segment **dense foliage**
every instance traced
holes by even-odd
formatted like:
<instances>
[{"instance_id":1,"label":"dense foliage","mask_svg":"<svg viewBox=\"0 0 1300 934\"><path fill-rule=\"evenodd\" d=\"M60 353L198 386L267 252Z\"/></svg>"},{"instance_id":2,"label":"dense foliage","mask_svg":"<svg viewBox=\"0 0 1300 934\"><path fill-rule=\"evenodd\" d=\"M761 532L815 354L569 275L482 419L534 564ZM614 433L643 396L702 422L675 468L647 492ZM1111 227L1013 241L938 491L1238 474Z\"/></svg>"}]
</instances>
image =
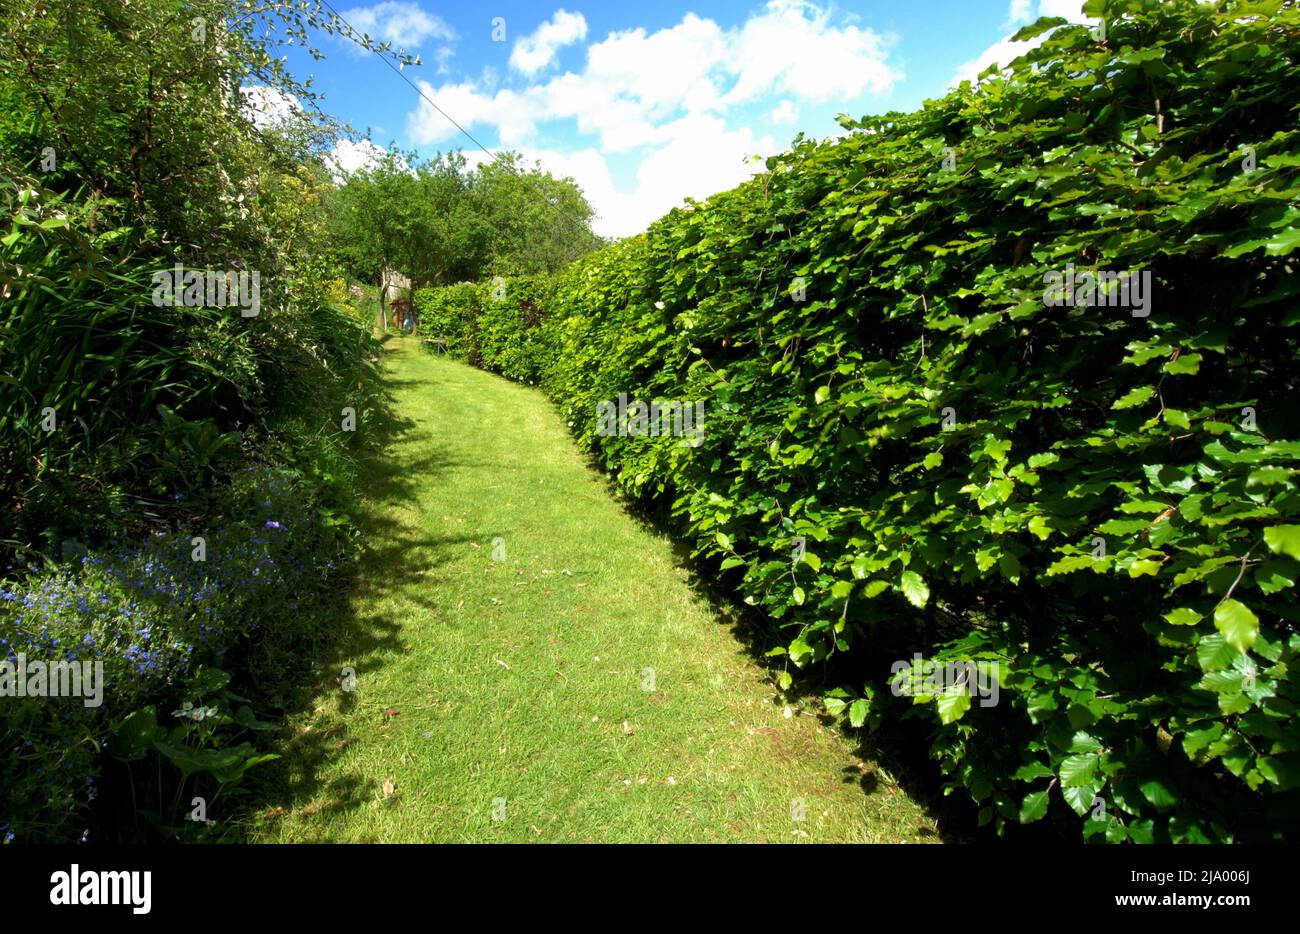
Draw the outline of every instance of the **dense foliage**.
<instances>
[{"instance_id":1,"label":"dense foliage","mask_svg":"<svg viewBox=\"0 0 1300 934\"><path fill-rule=\"evenodd\" d=\"M481 359L478 350L476 321L481 305L483 287L470 281L449 286L419 288L414 291L414 303L419 312L419 331L423 338L441 342L444 350L465 358L474 365L481 365Z\"/></svg>"},{"instance_id":2,"label":"dense foliage","mask_svg":"<svg viewBox=\"0 0 1300 934\"><path fill-rule=\"evenodd\" d=\"M0 203L0 550L0 660L103 663L102 705L86 707L80 697L0 696L0 838L28 841L220 837L233 825L227 800L246 770L266 760L271 742L256 738L284 709L291 691L309 683L322 588L352 554L356 458L366 432L345 430L345 408L363 429L377 406L373 381L376 346L362 317L349 305L341 267L328 242L331 175L322 157L322 128L304 125L259 131L236 89L255 83L310 100L308 92L284 76L256 11L298 32L305 20L329 25L317 4L263 5L236 0L0 3ZM158 299L156 275L178 263L188 270L259 274L259 306ZM192 795L205 797L213 825L187 820Z\"/></svg>"},{"instance_id":3,"label":"dense foliage","mask_svg":"<svg viewBox=\"0 0 1300 934\"><path fill-rule=\"evenodd\" d=\"M442 154L423 162L391 152L379 164L350 174L330 197L331 239L348 274L363 281L376 282L386 264L402 270L416 286L485 279L496 276L522 276L555 273L601 243L589 228L594 212L572 179L557 179L537 166L526 166L517 154L505 153L495 160L470 168L459 153Z\"/></svg>"},{"instance_id":4,"label":"dense foliage","mask_svg":"<svg viewBox=\"0 0 1300 934\"><path fill-rule=\"evenodd\" d=\"M414 296L421 313L420 332L423 338L443 342L446 350L463 356L470 362L518 381L536 384L548 368L553 345L544 337L541 327L546 316L545 307L549 304L551 281L545 276L528 276L508 279L500 276L485 284L463 283L450 287L417 289Z\"/></svg>"},{"instance_id":5,"label":"dense foliage","mask_svg":"<svg viewBox=\"0 0 1300 934\"><path fill-rule=\"evenodd\" d=\"M824 143L801 138L751 183L664 217L645 234L589 256L558 277L543 315L489 314L488 285L428 297L465 347L545 347L528 353L576 432L631 495L670 505L699 557L781 629L782 685L800 668L867 677L825 698L856 727L906 713L932 718L934 755L951 787L967 790L984 825L1054 821L1069 835L1134 842L1274 839L1294 834L1300 785L1297 573L1300 569L1300 410L1296 406L1297 248L1300 244L1300 10L1282 2L1090 0L1084 12L1104 19L1105 33L1044 19L1020 35L1051 35L1012 66L912 112L844 122L848 136ZM705 403L703 439L599 434L596 406L619 397ZM997 662L999 702L985 707L962 685L934 689L890 672L922 660ZM1150 274L1150 288L1121 305L1089 301L1082 271ZM521 378L516 354L480 351L482 365ZM1059 277L1072 276L1079 289L1058 303Z\"/></svg>"}]
</instances>

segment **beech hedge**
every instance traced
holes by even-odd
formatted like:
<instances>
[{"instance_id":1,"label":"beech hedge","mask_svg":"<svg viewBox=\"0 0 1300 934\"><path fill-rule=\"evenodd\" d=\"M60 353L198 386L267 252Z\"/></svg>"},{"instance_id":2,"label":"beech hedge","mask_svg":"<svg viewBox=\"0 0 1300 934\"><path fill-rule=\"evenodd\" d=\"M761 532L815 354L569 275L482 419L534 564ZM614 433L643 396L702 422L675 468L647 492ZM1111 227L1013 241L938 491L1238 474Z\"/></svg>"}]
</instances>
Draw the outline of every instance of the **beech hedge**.
<instances>
[{"instance_id":1,"label":"beech hedge","mask_svg":"<svg viewBox=\"0 0 1300 934\"><path fill-rule=\"evenodd\" d=\"M416 289L415 300L421 311L420 336L446 341L447 350L466 358L470 363L527 384L538 384L553 347L544 341L540 328L551 287L550 279L541 275L507 279L500 277L483 284L463 283L452 286Z\"/></svg>"},{"instance_id":2,"label":"beech hedge","mask_svg":"<svg viewBox=\"0 0 1300 934\"><path fill-rule=\"evenodd\" d=\"M903 715L928 717L947 790L964 790L995 829L1049 819L1064 833L1119 843L1293 839L1300 802L1300 729L1297 725L1300 416L1295 359L1300 287L1300 10L1285 2L1091 0L1083 7L1105 30L1044 18L1018 35L1043 41L1020 59L910 113L841 121L848 135L828 142L802 138L741 187L673 211L641 234L580 260L550 283L525 286L540 315L513 300L478 316L484 367L518 379L540 379L578 436L629 494L670 508L699 560L778 628L782 688L802 670L867 673L824 697L828 710L863 728ZM619 399L704 404L703 438L632 431L603 433L598 406ZM972 666L995 673L995 693L973 691ZM926 679L936 663L963 677Z\"/></svg>"}]
</instances>

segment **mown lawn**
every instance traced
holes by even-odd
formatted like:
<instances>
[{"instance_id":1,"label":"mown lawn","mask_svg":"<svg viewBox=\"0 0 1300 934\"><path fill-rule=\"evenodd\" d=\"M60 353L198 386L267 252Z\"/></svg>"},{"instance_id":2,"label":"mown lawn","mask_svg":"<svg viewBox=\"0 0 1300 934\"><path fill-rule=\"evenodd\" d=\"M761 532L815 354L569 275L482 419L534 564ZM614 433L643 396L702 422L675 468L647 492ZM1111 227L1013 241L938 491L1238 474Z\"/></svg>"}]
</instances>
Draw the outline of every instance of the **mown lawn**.
<instances>
[{"instance_id":1,"label":"mown lawn","mask_svg":"<svg viewBox=\"0 0 1300 934\"><path fill-rule=\"evenodd\" d=\"M769 677L676 563L670 541L630 516L572 444L561 419L540 392L418 350L414 338L389 342L388 374L404 426L369 478L368 546L358 582L340 598L341 642L332 652L314 708L298 717L267 803L249 820L248 837L257 841L936 841L935 822L878 767L855 757L852 744L809 709L785 707ZM344 666L356 669L356 691L339 686Z\"/></svg>"}]
</instances>

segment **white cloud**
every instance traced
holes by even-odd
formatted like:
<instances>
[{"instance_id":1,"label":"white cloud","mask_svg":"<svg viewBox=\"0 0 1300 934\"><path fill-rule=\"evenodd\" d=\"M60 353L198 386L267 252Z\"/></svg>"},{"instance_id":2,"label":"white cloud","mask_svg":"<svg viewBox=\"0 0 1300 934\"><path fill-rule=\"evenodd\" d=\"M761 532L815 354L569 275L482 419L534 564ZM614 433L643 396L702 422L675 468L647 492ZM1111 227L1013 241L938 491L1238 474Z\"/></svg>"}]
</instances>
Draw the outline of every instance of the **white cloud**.
<instances>
[{"instance_id":1,"label":"white cloud","mask_svg":"<svg viewBox=\"0 0 1300 934\"><path fill-rule=\"evenodd\" d=\"M1073 22L1083 22L1087 20L1082 15L1083 0L1039 0L1037 16L1058 16L1063 17Z\"/></svg>"},{"instance_id":2,"label":"white cloud","mask_svg":"<svg viewBox=\"0 0 1300 934\"><path fill-rule=\"evenodd\" d=\"M1011 33L982 52L979 57L959 65L949 86L956 86L965 80L975 82L979 74L994 63L1004 66L1047 40L1048 34L1044 33L1025 42L1012 42ZM1082 0L1012 0L1009 12L1009 21L1016 26L1031 23L1042 17L1062 17L1074 23L1091 22L1082 13Z\"/></svg>"},{"instance_id":3,"label":"white cloud","mask_svg":"<svg viewBox=\"0 0 1300 934\"><path fill-rule=\"evenodd\" d=\"M889 59L893 40L868 29L834 19L829 11L808 0L771 0L739 26L725 29L712 20L688 12L676 25L652 31L643 28L615 31L588 46L585 66L519 88L499 87L491 77L440 85L418 82L424 93L476 137L481 126L495 129L501 147L544 154L547 165L569 166L601 216L596 229L613 236L635 232L688 196L700 199L738 183L756 169L742 162L746 156L778 149L769 137L756 138L750 129L728 129L725 118L731 109L745 106L784 125L798 121L800 104L850 103L864 94L887 92L903 75ZM578 15L559 12L533 35L517 43L510 61L515 70L534 75L552 62L561 39L579 34ZM415 145L450 143L459 131L423 99L408 116L407 134ZM615 189L604 155L630 153L640 156L634 191ZM555 122L572 120L580 136L595 137L596 147L580 141L566 154L538 143L543 129L554 139Z\"/></svg>"},{"instance_id":4,"label":"white cloud","mask_svg":"<svg viewBox=\"0 0 1300 934\"><path fill-rule=\"evenodd\" d=\"M1008 36L986 49L977 58L959 65L950 83L951 86L957 86L963 81L976 82L977 76L992 64L1006 65L1016 58L1039 45L1047 38L1047 34L1041 34L1032 40L1021 42L1015 42Z\"/></svg>"},{"instance_id":5,"label":"white cloud","mask_svg":"<svg viewBox=\"0 0 1300 934\"><path fill-rule=\"evenodd\" d=\"M771 111L769 118L772 122L782 124L792 124L797 121L799 115L799 111L789 99L783 99L778 106Z\"/></svg>"},{"instance_id":6,"label":"white cloud","mask_svg":"<svg viewBox=\"0 0 1300 934\"><path fill-rule=\"evenodd\" d=\"M535 133L537 120L545 116L545 107L539 107L535 88L520 92L504 88L492 95L481 93L472 82L436 87L422 79L415 82L423 94L415 111L408 115L407 132L415 144L437 144L451 140L460 135L460 131L431 105L430 100L464 127L469 128L477 124L494 126L504 147L515 147L531 139Z\"/></svg>"},{"instance_id":7,"label":"white cloud","mask_svg":"<svg viewBox=\"0 0 1300 934\"><path fill-rule=\"evenodd\" d=\"M302 112L302 104L299 98L292 94L267 86L247 86L241 88L242 105L241 112L259 130L288 122L294 115Z\"/></svg>"},{"instance_id":8,"label":"white cloud","mask_svg":"<svg viewBox=\"0 0 1300 934\"><path fill-rule=\"evenodd\" d=\"M755 138L749 127L729 131L719 117L692 114L666 125L661 132L666 143L647 154L635 173L635 186L630 192L617 189L603 155L591 147L570 154L549 150L524 150L525 158L539 161L544 169L559 177L573 177L598 212L592 228L603 236L624 236L637 233L689 197L701 201L721 191L733 188L763 168L762 162L746 161L756 153L775 151L776 145L770 136Z\"/></svg>"},{"instance_id":9,"label":"white cloud","mask_svg":"<svg viewBox=\"0 0 1300 934\"><path fill-rule=\"evenodd\" d=\"M1010 22L1022 24L1032 22L1041 17L1050 17L1059 16L1074 21L1083 21L1081 16L1083 0L1011 0L1008 17Z\"/></svg>"},{"instance_id":10,"label":"white cloud","mask_svg":"<svg viewBox=\"0 0 1300 934\"><path fill-rule=\"evenodd\" d=\"M665 127L668 143L648 155L642 162L636 174L638 186L635 196L637 206L644 212L631 227L625 223L621 233L635 232L688 197L700 200L735 186L762 168L762 163L746 162L747 158L759 152L772 153L777 147L771 137L755 138L748 127L729 131L721 119L713 116L689 115Z\"/></svg>"},{"instance_id":11,"label":"white cloud","mask_svg":"<svg viewBox=\"0 0 1300 934\"><path fill-rule=\"evenodd\" d=\"M641 28L616 32L589 46L586 66L581 73L567 72L521 90L487 90L488 81L422 86L426 94L465 127L477 124L495 127L505 147L528 143L541 122L574 118L581 133L597 135L604 151L621 152L664 141L661 125L683 113L724 113L729 107L780 94L792 103L852 99L866 92L885 92L903 75L887 61L889 42L870 30L834 25L825 11L806 0L771 0L761 12L736 29L723 30L716 22L688 13L678 25L648 33ZM408 131L415 143L435 143L453 139L458 131L423 100L408 119Z\"/></svg>"},{"instance_id":12,"label":"white cloud","mask_svg":"<svg viewBox=\"0 0 1300 934\"><path fill-rule=\"evenodd\" d=\"M533 34L517 39L509 59L511 67L528 75L534 75L551 64L560 48L586 38L588 26L584 16L580 13L570 13L562 9L554 14L551 20L543 23Z\"/></svg>"},{"instance_id":13,"label":"white cloud","mask_svg":"<svg viewBox=\"0 0 1300 934\"><path fill-rule=\"evenodd\" d=\"M587 68L581 76L572 76L601 98L620 98L634 104L649 114L687 105L689 109L705 109L718 103L720 95L717 85L723 78L722 70L734 42L715 22L687 13L680 24L648 34L641 28L612 33L602 41L589 46Z\"/></svg>"},{"instance_id":14,"label":"white cloud","mask_svg":"<svg viewBox=\"0 0 1300 934\"><path fill-rule=\"evenodd\" d=\"M372 6L347 9L340 14L353 28L358 35L367 34L374 40L391 42L394 46L410 49L417 48L428 39L453 40L457 34L440 18L421 9L416 3L403 0L385 0Z\"/></svg>"},{"instance_id":15,"label":"white cloud","mask_svg":"<svg viewBox=\"0 0 1300 934\"><path fill-rule=\"evenodd\" d=\"M386 155L386 151L368 139L356 141L340 138L329 155L324 158L332 170L336 183L342 183L343 177L362 169L369 169L378 165Z\"/></svg>"},{"instance_id":16,"label":"white cloud","mask_svg":"<svg viewBox=\"0 0 1300 934\"><path fill-rule=\"evenodd\" d=\"M874 93L886 92L901 75L885 61L889 43L876 32L850 25L838 29L830 24L830 13L806 0L770 0L762 14L745 22L729 51L728 70L736 74L737 81L728 95L728 100L747 100L773 89L816 103L855 97L868 90Z\"/></svg>"}]
</instances>

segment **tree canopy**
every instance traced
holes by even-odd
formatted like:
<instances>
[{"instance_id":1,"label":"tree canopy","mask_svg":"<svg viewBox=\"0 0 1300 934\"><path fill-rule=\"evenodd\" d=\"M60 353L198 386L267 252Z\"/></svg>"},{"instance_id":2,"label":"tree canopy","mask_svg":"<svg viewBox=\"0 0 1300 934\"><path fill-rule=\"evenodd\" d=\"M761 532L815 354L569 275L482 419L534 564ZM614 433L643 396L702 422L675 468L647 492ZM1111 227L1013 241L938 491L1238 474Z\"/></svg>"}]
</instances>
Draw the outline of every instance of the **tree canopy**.
<instances>
[{"instance_id":1,"label":"tree canopy","mask_svg":"<svg viewBox=\"0 0 1300 934\"><path fill-rule=\"evenodd\" d=\"M602 243L589 227L594 211L573 179L558 179L535 164L529 167L518 153L507 153L493 161L472 167L460 152L440 153L420 163L394 150L375 165L348 175L331 197L330 214L334 241L342 263L355 278L376 282L384 264L391 264L420 285L475 281L496 276L554 273Z\"/></svg>"}]
</instances>

